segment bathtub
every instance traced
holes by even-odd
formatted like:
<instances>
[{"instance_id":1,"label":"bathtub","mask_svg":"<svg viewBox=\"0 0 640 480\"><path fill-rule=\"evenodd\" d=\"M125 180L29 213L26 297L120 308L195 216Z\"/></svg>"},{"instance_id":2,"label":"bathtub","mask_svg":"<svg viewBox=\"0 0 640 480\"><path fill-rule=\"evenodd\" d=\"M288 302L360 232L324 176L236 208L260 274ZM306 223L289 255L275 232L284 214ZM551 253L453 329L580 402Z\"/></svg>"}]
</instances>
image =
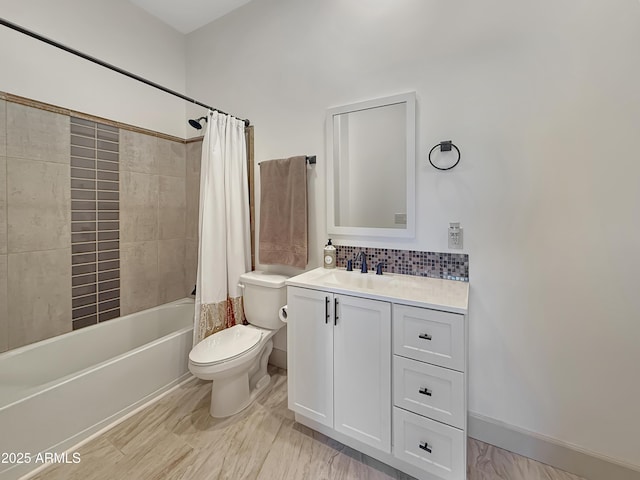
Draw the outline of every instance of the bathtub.
<instances>
[{"instance_id":1,"label":"bathtub","mask_svg":"<svg viewBox=\"0 0 640 480\"><path fill-rule=\"evenodd\" d=\"M188 355L192 346L194 306L193 299L183 299L76 331L0 354L0 462L0 480L16 479L43 465L36 462L39 453L51 452L60 454L192 376L188 370Z\"/></svg>"}]
</instances>

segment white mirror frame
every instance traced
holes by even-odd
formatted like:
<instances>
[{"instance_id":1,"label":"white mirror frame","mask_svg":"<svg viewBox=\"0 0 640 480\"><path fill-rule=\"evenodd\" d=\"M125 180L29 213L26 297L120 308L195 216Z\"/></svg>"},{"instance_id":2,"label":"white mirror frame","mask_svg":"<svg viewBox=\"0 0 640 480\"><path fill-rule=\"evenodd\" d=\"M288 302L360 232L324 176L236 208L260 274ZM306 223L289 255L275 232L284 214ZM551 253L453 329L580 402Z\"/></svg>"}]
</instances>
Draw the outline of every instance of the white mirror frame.
<instances>
[{"instance_id":1,"label":"white mirror frame","mask_svg":"<svg viewBox=\"0 0 640 480\"><path fill-rule=\"evenodd\" d=\"M355 236L378 237L415 238L415 222L416 144L416 96L415 92L406 93L352 104L328 109L326 118L327 160L327 230L328 234ZM337 226L335 220L334 165L334 159L333 116L341 114L395 104L406 103L406 210L407 218L406 228L401 229L391 228L359 227Z\"/></svg>"}]
</instances>

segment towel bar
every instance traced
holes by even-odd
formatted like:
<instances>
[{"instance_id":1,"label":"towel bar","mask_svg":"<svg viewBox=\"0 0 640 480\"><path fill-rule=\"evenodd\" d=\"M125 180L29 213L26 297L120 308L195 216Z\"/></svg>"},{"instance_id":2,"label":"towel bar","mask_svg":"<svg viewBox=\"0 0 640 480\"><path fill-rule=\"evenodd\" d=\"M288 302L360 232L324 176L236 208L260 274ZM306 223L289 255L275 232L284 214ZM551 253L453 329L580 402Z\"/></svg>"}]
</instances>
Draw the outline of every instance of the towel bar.
<instances>
[{"instance_id":1,"label":"towel bar","mask_svg":"<svg viewBox=\"0 0 640 480\"><path fill-rule=\"evenodd\" d=\"M317 162L315 154L314 156L306 156L306 160L307 164L311 165L315 165ZM263 162L259 162L258 165L259 165Z\"/></svg>"}]
</instances>

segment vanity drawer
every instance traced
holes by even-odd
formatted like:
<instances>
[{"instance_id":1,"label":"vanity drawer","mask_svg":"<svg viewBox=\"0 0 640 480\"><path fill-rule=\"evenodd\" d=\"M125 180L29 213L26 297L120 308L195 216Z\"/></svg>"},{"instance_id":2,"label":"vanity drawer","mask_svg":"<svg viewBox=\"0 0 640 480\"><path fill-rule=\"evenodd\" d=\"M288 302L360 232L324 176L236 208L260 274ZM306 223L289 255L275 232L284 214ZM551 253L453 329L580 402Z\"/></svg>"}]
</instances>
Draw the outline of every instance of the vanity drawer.
<instances>
[{"instance_id":1,"label":"vanity drawer","mask_svg":"<svg viewBox=\"0 0 640 480\"><path fill-rule=\"evenodd\" d=\"M465 437L463 431L394 407L393 411L394 431L394 456L445 480L458 480L466 478Z\"/></svg>"},{"instance_id":2,"label":"vanity drawer","mask_svg":"<svg viewBox=\"0 0 640 480\"><path fill-rule=\"evenodd\" d=\"M416 307L393 304L393 335L394 353L398 355L464 372L465 360L464 317L463 315Z\"/></svg>"},{"instance_id":3,"label":"vanity drawer","mask_svg":"<svg viewBox=\"0 0 640 480\"><path fill-rule=\"evenodd\" d=\"M459 428L464 428L464 373L393 355L393 396L395 405L410 411Z\"/></svg>"}]
</instances>

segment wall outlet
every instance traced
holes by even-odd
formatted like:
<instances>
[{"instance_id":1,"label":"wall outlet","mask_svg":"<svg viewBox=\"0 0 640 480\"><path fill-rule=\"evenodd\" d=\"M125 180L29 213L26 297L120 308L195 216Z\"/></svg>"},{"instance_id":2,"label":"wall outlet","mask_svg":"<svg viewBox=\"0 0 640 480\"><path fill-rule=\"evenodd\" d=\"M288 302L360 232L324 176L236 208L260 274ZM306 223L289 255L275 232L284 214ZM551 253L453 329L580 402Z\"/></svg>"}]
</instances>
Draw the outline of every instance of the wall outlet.
<instances>
[{"instance_id":1,"label":"wall outlet","mask_svg":"<svg viewBox=\"0 0 640 480\"><path fill-rule=\"evenodd\" d=\"M448 249L463 249L463 230L460 226L460 223L450 223L448 231Z\"/></svg>"},{"instance_id":2,"label":"wall outlet","mask_svg":"<svg viewBox=\"0 0 640 480\"><path fill-rule=\"evenodd\" d=\"M406 225L407 221L407 214L405 213L395 213L394 216L394 221L396 225Z\"/></svg>"}]
</instances>

